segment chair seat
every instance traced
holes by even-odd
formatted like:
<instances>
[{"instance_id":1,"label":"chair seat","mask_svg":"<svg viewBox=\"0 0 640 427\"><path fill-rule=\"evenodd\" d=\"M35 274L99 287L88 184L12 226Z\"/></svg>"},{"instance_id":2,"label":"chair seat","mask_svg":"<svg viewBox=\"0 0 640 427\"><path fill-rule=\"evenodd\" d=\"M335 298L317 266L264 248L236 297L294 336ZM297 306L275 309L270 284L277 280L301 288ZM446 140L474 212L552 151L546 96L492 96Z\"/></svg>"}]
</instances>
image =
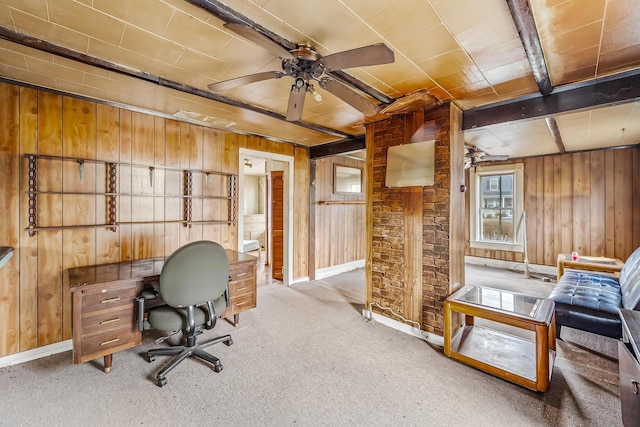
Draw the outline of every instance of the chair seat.
<instances>
[{"instance_id":1,"label":"chair seat","mask_svg":"<svg viewBox=\"0 0 640 427\"><path fill-rule=\"evenodd\" d=\"M566 271L549 296L555 303L556 325L556 337L560 338L561 327L565 326L590 332L617 339L621 337L621 324L618 313L618 309L621 305L621 298L619 281L613 277L589 272L589 273Z\"/></svg>"},{"instance_id":2,"label":"chair seat","mask_svg":"<svg viewBox=\"0 0 640 427\"><path fill-rule=\"evenodd\" d=\"M621 305L621 299L620 286L617 279L609 276L591 273L566 272L553 290L549 297L557 304L562 304L607 313L618 316L618 309Z\"/></svg>"},{"instance_id":3,"label":"chair seat","mask_svg":"<svg viewBox=\"0 0 640 427\"><path fill-rule=\"evenodd\" d=\"M166 331L176 331L181 330L187 326L187 315L185 309L177 309L164 306L166 307L159 307L149 312L149 322L153 328ZM205 314L200 308L195 310L196 325L202 325L205 321Z\"/></svg>"},{"instance_id":4,"label":"chair seat","mask_svg":"<svg viewBox=\"0 0 640 427\"><path fill-rule=\"evenodd\" d=\"M153 328L166 331L176 331L184 329L187 327L187 316L186 309L176 308L165 306L161 306L149 311L149 322ZM199 308L194 309L195 317L195 325L202 325L206 323L206 316L205 311ZM214 301L214 308L219 317L223 313L226 308L224 298L219 298Z\"/></svg>"}]
</instances>

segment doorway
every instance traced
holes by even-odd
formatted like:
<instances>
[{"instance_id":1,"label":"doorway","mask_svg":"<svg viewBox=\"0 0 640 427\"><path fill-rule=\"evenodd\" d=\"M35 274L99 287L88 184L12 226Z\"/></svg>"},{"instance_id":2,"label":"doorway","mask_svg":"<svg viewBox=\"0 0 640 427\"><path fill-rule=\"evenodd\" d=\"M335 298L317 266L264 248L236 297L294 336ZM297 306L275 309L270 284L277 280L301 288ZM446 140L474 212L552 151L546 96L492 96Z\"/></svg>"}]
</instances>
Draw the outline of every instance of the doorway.
<instances>
[{"instance_id":1,"label":"doorway","mask_svg":"<svg viewBox=\"0 0 640 427\"><path fill-rule=\"evenodd\" d=\"M257 241L262 251L257 253L246 251L251 255L259 255L258 284L270 283L274 280L281 280L286 286L292 282L292 254L291 250L293 237L292 220L293 216L291 198L293 191L293 157L289 156L241 148L239 152L238 201L238 248L241 253L248 243L252 243L248 250L255 246ZM274 200L273 177L278 177L277 189L279 196ZM274 218L282 220L274 225ZM274 210L274 201L277 209ZM279 215L275 218L274 212Z\"/></svg>"}]
</instances>

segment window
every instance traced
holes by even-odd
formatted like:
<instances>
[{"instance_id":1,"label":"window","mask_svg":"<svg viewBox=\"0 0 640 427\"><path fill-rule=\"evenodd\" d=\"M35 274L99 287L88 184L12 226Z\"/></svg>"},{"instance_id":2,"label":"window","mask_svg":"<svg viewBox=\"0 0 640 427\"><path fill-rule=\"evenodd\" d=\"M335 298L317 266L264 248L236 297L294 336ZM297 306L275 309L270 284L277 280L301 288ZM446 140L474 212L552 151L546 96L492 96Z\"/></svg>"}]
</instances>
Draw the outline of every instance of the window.
<instances>
[{"instance_id":1,"label":"window","mask_svg":"<svg viewBox=\"0 0 640 427\"><path fill-rule=\"evenodd\" d=\"M470 172L471 201L470 205L470 245L474 248L520 251L524 250L522 240L523 232L519 225L519 221L523 208L523 164L478 167Z\"/></svg>"}]
</instances>

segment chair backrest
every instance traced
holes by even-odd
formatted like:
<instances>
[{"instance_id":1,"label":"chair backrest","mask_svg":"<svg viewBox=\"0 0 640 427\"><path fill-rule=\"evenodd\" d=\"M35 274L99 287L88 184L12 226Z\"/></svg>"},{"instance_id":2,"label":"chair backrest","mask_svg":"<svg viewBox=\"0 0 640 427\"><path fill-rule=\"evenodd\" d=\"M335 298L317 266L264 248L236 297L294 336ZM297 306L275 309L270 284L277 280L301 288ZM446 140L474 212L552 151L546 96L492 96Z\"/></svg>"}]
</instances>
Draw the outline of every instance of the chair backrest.
<instances>
[{"instance_id":1,"label":"chair backrest","mask_svg":"<svg viewBox=\"0 0 640 427\"><path fill-rule=\"evenodd\" d=\"M190 305L202 304L219 298L227 289L229 278L229 264L227 254L221 245L212 241L196 241L185 245L177 249L165 262L160 275L160 295L167 304L174 307L186 307Z\"/></svg>"},{"instance_id":2,"label":"chair backrest","mask_svg":"<svg viewBox=\"0 0 640 427\"><path fill-rule=\"evenodd\" d=\"M627 309L633 310L637 309L640 303L640 246L629 256L620 272L619 280L622 298L622 306Z\"/></svg>"}]
</instances>

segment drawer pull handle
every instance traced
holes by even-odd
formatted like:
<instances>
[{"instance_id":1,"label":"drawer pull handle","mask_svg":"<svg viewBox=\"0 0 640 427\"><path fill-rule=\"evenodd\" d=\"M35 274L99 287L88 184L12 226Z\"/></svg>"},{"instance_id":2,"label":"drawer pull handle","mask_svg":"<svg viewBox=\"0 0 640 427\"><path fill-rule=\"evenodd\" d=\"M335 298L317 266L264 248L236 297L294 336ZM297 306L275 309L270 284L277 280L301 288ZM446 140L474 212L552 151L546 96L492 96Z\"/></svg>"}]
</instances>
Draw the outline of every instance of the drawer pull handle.
<instances>
[{"instance_id":1,"label":"drawer pull handle","mask_svg":"<svg viewBox=\"0 0 640 427\"><path fill-rule=\"evenodd\" d=\"M246 287L240 287L242 288L237 288L236 292L237 291L242 291L246 289Z\"/></svg>"},{"instance_id":2,"label":"drawer pull handle","mask_svg":"<svg viewBox=\"0 0 640 427\"><path fill-rule=\"evenodd\" d=\"M633 393L636 395L640 394L639 393L639 382L635 380L631 380L631 381L633 388Z\"/></svg>"},{"instance_id":3,"label":"drawer pull handle","mask_svg":"<svg viewBox=\"0 0 640 427\"><path fill-rule=\"evenodd\" d=\"M246 302L239 302L234 305L237 307L239 307L246 304Z\"/></svg>"},{"instance_id":4,"label":"drawer pull handle","mask_svg":"<svg viewBox=\"0 0 640 427\"><path fill-rule=\"evenodd\" d=\"M119 321L120 320L118 317L113 319L101 321L100 320L99 324L102 325L111 323Z\"/></svg>"},{"instance_id":5,"label":"drawer pull handle","mask_svg":"<svg viewBox=\"0 0 640 427\"><path fill-rule=\"evenodd\" d=\"M234 276L239 277L246 275L248 273L244 272L243 273L239 273Z\"/></svg>"},{"instance_id":6,"label":"drawer pull handle","mask_svg":"<svg viewBox=\"0 0 640 427\"><path fill-rule=\"evenodd\" d=\"M119 338L113 338L115 339L108 340L100 343L101 346L107 345L112 343L117 342L121 339Z\"/></svg>"},{"instance_id":7,"label":"drawer pull handle","mask_svg":"<svg viewBox=\"0 0 640 427\"><path fill-rule=\"evenodd\" d=\"M122 298L118 297L116 297L107 299L101 301L101 303L109 303L118 301Z\"/></svg>"}]
</instances>

